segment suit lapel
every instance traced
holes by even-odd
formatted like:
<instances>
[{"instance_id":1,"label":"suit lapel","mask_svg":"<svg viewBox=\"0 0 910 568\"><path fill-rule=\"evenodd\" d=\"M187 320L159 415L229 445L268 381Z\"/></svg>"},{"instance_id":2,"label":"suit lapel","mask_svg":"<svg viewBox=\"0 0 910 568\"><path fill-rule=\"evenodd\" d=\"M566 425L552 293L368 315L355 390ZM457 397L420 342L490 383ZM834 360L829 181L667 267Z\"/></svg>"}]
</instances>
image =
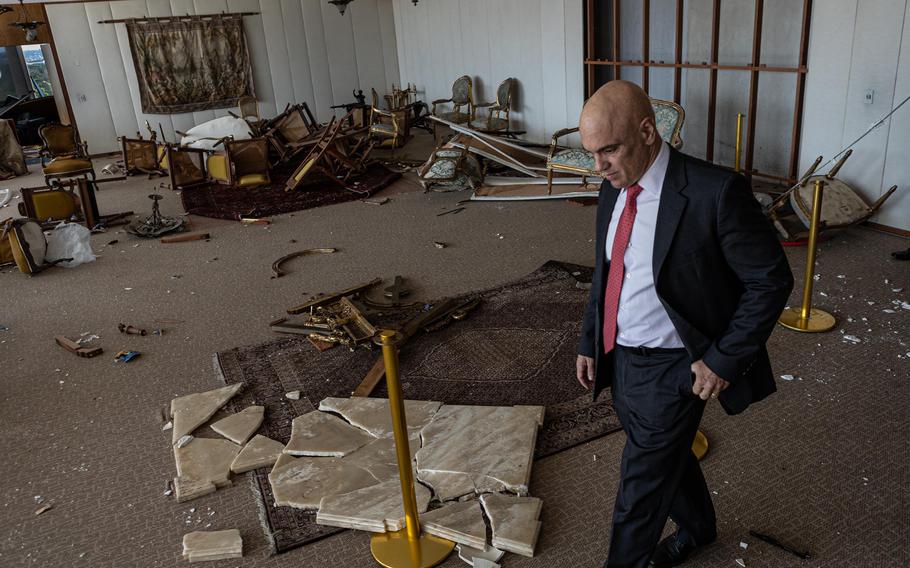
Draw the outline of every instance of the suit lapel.
<instances>
[{"instance_id":1,"label":"suit lapel","mask_svg":"<svg viewBox=\"0 0 910 568\"><path fill-rule=\"evenodd\" d=\"M678 225L686 206L688 199L681 193L687 184L684 156L672 148L667 172L661 192L658 214L656 224L653 252L653 274L656 282L676 232Z\"/></svg>"}]
</instances>

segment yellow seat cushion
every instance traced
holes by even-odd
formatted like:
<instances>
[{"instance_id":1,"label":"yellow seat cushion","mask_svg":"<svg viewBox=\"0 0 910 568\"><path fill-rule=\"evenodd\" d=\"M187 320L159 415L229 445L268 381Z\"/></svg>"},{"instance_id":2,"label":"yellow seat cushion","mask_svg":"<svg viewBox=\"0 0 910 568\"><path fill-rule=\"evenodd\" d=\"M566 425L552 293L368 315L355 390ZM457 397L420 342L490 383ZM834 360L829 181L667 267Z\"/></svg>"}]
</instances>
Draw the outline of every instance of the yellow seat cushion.
<instances>
[{"instance_id":1,"label":"yellow seat cushion","mask_svg":"<svg viewBox=\"0 0 910 568\"><path fill-rule=\"evenodd\" d=\"M163 146L157 146L157 155L159 167L165 170L169 169L168 168L168 162L166 154L166 148Z\"/></svg>"},{"instance_id":2,"label":"yellow seat cushion","mask_svg":"<svg viewBox=\"0 0 910 568\"><path fill-rule=\"evenodd\" d=\"M49 219L56 220L68 219L75 213L76 208L74 199L72 195L64 191L47 191L34 193L32 199L36 218L42 221Z\"/></svg>"},{"instance_id":3,"label":"yellow seat cushion","mask_svg":"<svg viewBox=\"0 0 910 568\"><path fill-rule=\"evenodd\" d=\"M54 160L43 169L44 175L53 174L59 174L84 170L91 170L93 166L90 160L75 158L59 158Z\"/></svg>"},{"instance_id":4,"label":"yellow seat cushion","mask_svg":"<svg viewBox=\"0 0 910 568\"><path fill-rule=\"evenodd\" d=\"M210 176L214 179L224 181L228 181L230 178L230 167L225 155L221 154L215 154L208 157L206 166Z\"/></svg>"},{"instance_id":5,"label":"yellow seat cushion","mask_svg":"<svg viewBox=\"0 0 910 568\"><path fill-rule=\"evenodd\" d=\"M240 177L238 181L237 185L241 187L245 187L265 184L269 182L269 178L264 174L247 174Z\"/></svg>"}]
</instances>

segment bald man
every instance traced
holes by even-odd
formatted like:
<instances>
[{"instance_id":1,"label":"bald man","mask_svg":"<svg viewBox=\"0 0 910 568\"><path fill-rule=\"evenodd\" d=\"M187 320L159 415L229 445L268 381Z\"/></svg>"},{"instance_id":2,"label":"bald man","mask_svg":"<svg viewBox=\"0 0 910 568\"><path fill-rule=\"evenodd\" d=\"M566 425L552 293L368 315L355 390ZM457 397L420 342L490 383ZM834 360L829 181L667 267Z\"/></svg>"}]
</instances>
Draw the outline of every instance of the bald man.
<instances>
[{"instance_id":1,"label":"bald man","mask_svg":"<svg viewBox=\"0 0 910 568\"><path fill-rule=\"evenodd\" d=\"M614 511L609 554L605 567L679 566L696 549L717 539L715 515L707 485L691 448L706 402L716 398L728 414L736 414L776 390L765 343L789 296L794 280L774 232L743 176L677 152L659 138L649 97L633 83L613 81L600 88L584 107L579 124L583 146L593 154L597 171L603 176L596 221L595 273L583 321L576 368L578 382L596 396L610 386L615 407L627 437ZM677 532L658 543L668 516L677 524Z\"/></svg>"}]
</instances>

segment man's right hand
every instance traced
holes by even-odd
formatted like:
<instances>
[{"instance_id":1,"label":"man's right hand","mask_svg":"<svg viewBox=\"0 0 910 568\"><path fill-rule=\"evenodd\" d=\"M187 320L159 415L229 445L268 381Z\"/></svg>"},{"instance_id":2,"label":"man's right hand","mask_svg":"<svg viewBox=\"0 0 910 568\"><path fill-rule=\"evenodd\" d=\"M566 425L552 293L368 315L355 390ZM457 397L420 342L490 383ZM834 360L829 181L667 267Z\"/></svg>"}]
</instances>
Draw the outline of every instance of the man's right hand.
<instances>
[{"instance_id":1,"label":"man's right hand","mask_svg":"<svg viewBox=\"0 0 910 568\"><path fill-rule=\"evenodd\" d=\"M586 390L590 390L594 385L595 379L594 358L578 354L576 364L576 376L578 381Z\"/></svg>"}]
</instances>

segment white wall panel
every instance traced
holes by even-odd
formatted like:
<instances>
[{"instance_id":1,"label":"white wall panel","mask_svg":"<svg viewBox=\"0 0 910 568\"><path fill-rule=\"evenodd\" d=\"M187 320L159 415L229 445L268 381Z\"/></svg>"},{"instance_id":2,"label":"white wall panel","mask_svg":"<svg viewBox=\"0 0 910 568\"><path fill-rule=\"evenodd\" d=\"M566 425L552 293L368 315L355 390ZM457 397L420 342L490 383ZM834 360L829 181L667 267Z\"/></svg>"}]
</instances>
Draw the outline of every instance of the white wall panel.
<instances>
[{"instance_id":1,"label":"white wall panel","mask_svg":"<svg viewBox=\"0 0 910 568\"><path fill-rule=\"evenodd\" d=\"M324 120L332 114L329 105L352 102L351 90L362 84L368 90L373 84L384 92L393 80L397 84L401 78L392 0L360 0L355 33L351 10L344 17L332 6L320 0L117 0L110 2L73 3L47 5L47 9L77 125L93 152L117 151L117 135L134 135L147 119L155 129L160 122L168 140L176 140L175 130L184 131L203 121L229 114L230 109L168 115L155 115L142 113L137 80L124 24L96 24L100 19L235 12L258 12L258 15L244 17L244 29L252 62L254 83L262 117L274 116L289 103L307 102L317 117Z\"/></svg>"},{"instance_id":2,"label":"white wall panel","mask_svg":"<svg viewBox=\"0 0 910 568\"><path fill-rule=\"evenodd\" d=\"M910 151L910 101L892 116L886 154L882 184L880 194L896 183L899 187L898 191L890 197L876 217L876 221L883 224L910 230L910 162L907 158ZM910 2L905 9L905 17L903 25L903 38L897 66L897 73L893 106L897 105L910 95Z\"/></svg>"}]
</instances>

